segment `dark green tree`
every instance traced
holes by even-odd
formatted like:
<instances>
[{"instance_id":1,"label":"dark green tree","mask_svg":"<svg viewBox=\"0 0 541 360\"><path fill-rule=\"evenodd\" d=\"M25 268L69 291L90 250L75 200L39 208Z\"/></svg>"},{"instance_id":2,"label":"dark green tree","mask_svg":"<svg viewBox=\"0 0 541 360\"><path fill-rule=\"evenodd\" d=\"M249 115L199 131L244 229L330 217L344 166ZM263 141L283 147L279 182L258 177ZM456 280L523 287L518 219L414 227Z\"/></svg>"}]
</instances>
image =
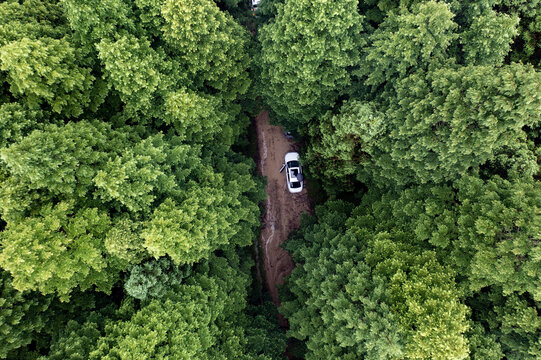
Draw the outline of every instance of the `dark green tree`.
<instances>
[{"instance_id":1,"label":"dark green tree","mask_svg":"<svg viewBox=\"0 0 541 360\"><path fill-rule=\"evenodd\" d=\"M436 249L436 253L441 262L456 271L457 287L470 308L473 328L467 333L470 342L470 350L473 358L500 358L504 355L509 358L535 358L536 340L539 334L537 317L532 315L539 312L538 274L539 264L536 238L540 195L536 184L531 179L521 178L506 180L496 176L486 180L468 176L456 182L454 186L433 186L413 187L398 194L388 193L377 202L365 202L364 207L370 207L377 221L366 222L379 229L399 228L409 229L411 241L420 247L430 244ZM513 314L507 320L503 314Z\"/></svg>"},{"instance_id":2,"label":"dark green tree","mask_svg":"<svg viewBox=\"0 0 541 360\"><path fill-rule=\"evenodd\" d=\"M69 320L56 339L52 341L48 355L40 358L42 360L77 360L88 359L89 354L95 347L98 340L102 334L105 319L99 315L94 313L89 316L85 322L81 323L74 320Z\"/></svg>"},{"instance_id":3,"label":"dark green tree","mask_svg":"<svg viewBox=\"0 0 541 360\"><path fill-rule=\"evenodd\" d=\"M208 262L204 262L196 266L194 273L181 284L172 285L169 291L160 299L151 299L124 321L111 321L105 327L105 335L99 339L96 349L90 353L90 359L108 359L130 357L144 358L148 359L170 357L180 359L220 359L243 358L244 332L237 320L243 317L242 311L245 306L245 290L248 280L247 275L232 267L235 263L234 254L229 253L232 263L224 258L212 256Z\"/></svg>"},{"instance_id":4,"label":"dark green tree","mask_svg":"<svg viewBox=\"0 0 541 360\"><path fill-rule=\"evenodd\" d=\"M539 313L540 306L535 307L531 306L531 302L514 294L505 298L499 305L494 308L494 314L498 320L500 327L496 331L501 334L501 340L507 359L537 359L541 354L541 346L539 343L539 335L541 332L541 317Z\"/></svg>"},{"instance_id":5,"label":"dark green tree","mask_svg":"<svg viewBox=\"0 0 541 360\"><path fill-rule=\"evenodd\" d=\"M264 360L277 359L284 359L284 352L286 348L286 335L282 328L278 327L277 317L278 313L275 304L271 301L267 301L261 305L255 306L248 306L247 309L246 325L244 325L246 336L245 354L246 359L257 359Z\"/></svg>"},{"instance_id":6,"label":"dark green tree","mask_svg":"<svg viewBox=\"0 0 541 360\"><path fill-rule=\"evenodd\" d=\"M43 37L55 39L60 39L67 35L70 31L61 6L56 0L26 0L24 1L5 1L0 4L0 17L2 21L0 24L0 47L14 41L18 41L24 38L35 40L39 39Z\"/></svg>"},{"instance_id":7,"label":"dark green tree","mask_svg":"<svg viewBox=\"0 0 541 360\"><path fill-rule=\"evenodd\" d=\"M38 110L30 110L25 106L18 102L7 102L0 105L0 148L4 148L16 142L20 141L33 130L42 128L44 124L48 122L48 117L45 112Z\"/></svg>"},{"instance_id":8,"label":"dark green tree","mask_svg":"<svg viewBox=\"0 0 541 360\"><path fill-rule=\"evenodd\" d=\"M82 121L61 126L49 125L42 131L35 131L19 142L2 151L2 158L7 167L7 175L2 184L2 217L8 224L1 236L3 243L0 264L11 272L17 289L38 289L44 293L56 292L65 299L76 286L86 289L93 285L104 291L109 291L123 269L151 254L157 257L167 255L177 264L193 263L209 256L211 252L230 243L245 246L252 242L252 227L259 223L257 202L261 199L260 184L251 178L252 166L242 158L234 159L230 153L223 153L215 158L210 154L201 154L198 149L181 143L180 138L157 135L143 139L126 129L114 130L102 123Z\"/></svg>"},{"instance_id":9,"label":"dark green tree","mask_svg":"<svg viewBox=\"0 0 541 360\"><path fill-rule=\"evenodd\" d=\"M245 310L252 260L239 248L254 244L254 228L260 225L258 202L265 196L261 182L254 178L254 163L232 150L250 123L241 106L250 85L249 33L211 0L200 2L181 0L152 1L96 0L11 0L0 3L0 200L0 289L0 357L23 359L71 359L139 357L143 358L276 359L284 352L284 336L269 319ZM238 1L227 1L226 7L237 8ZM151 260L165 254L168 260Z\"/></svg>"},{"instance_id":10,"label":"dark green tree","mask_svg":"<svg viewBox=\"0 0 541 360\"><path fill-rule=\"evenodd\" d=\"M520 148L521 143L525 145L526 134L523 130L524 126L535 124L538 119L537 110L541 103L541 95L537 90L541 85L541 75L529 66L515 64L498 69L485 66L471 66L454 69L447 68L414 74L398 82L396 86L397 98L391 100L386 111L385 132L375 139L368 158L360 172L387 184L391 182L399 184L453 181L469 171L495 159L497 155L510 147ZM529 176L537 171L533 154L529 152L518 151L512 155L515 169Z\"/></svg>"},{"instance_id":11,"label":"dark green tree","mask_svg":"<svg viewBox=\"0 0 541 360\"><path fill-rule=\"evenodd\" d=\"M509 52L514 38L518 35L518 25L520 20L518 16L510 16L506 14L501 14L494 11L489 11L486 13L474 18L469 28L461 34L461 41L465 55L465 61L467 64L484 65L502 65L506 56Z\"/></svg>"},{"instance_id":12,"label":"dark green tree","mask_svg":"<svg viewBox=\"0 0 541 360\"><path fill-rule=\"evenodd\" d=\"M374 33L370 35L367 46L364 50L362 65L359 69L359 73L362 77L365 85L379 86L389 81L404 77L418 70L426 69L430 66L440 66L446 63L449 57L449 49L451 45L459 36L454 32L458 25L453 21L454 15L449 6L443 2L429 1L420 3L414 6L411 11L406 8L399 12L391 12Z\"/></svg>"},{"instance_id":13,"label":"dark green tree","mask_svg":"<svg viewBox=\"0 0 541 360\"><path fill-rule=\"evenodd\" d=\"M519 61L528 62L538 67L541 65L541 43L540 39L541 29L541 9L539 0L498 0L496 6L503 11L520 17L519 34L512 49L511 58L515 61Z\"/></svg>"},{"instance_id":14,"label":"dark green tree","mask_svg":"<svg viewBox=\"0 0 541 360\"><path fill-rule=\"evenodd\" d=\"M212 0L197 1L193 0L166 0L161 8L161 12L165 22L163 29L163 38L178 61L177 75L186 81L197 90L208 88L218 92L226 99L230 101L247 91L250 81L246 70L249 66L249 60L247 50L248 33L233 20L228 14L221 11Z\"/></svg>"},{"instance_id":15,"label":"dark green tree","mask_svg":"<svg viewBox=\"0 0 541 360\"><path fill-rule=\"evenodd\" d=\"M232 104L226 101L219 96L213 96L184 89L168 93L165 102L165 113L164 120L166 124L172 126L179 137L191 143L201 143L205 144L216 143L232 145L239 137L246 127L246 123L239 113L239 109L236 104Z\"/></svg>"},{"instance_id":16,"label":"dark green tree","mask_svg":"<svg viewBox=\"0 0 541 360\"><path fill-rule=\"evenodd\" d=\"M206 258L210 252L221 246L231 243L243 246L249 245L252 238L252 227L259 223L257 215L259 211L255 202L262 199L258 184L248 177L251 168L245 163L236 164L222 160L214 166L218 169L222 168L225 173L215 173L211 167L201 167L197 172L198 182L190 181L175 202L170 198L165 200L155 209L142 234L145 241L145 248L155 257L167 255L177 264L191 264L202 258Z\"/></svg>"},{"instance_id":17,"label":"dark green tree","mask_svg":"<svg viewBox=\"0 0 541 360\"><path fill-rule=\"evenodd\" d=\"M47 320L43 313L49 306L51 299L32 292L20 292L13 288L11 283L12 279L8 272L2 270L0 273L0 358L7 358L12 351L29 344L45 326Z\"/></svg>"},{"instance_id":18,"label":"dark green tree","mask_svg":"<svg viewBox=\"0 0 541 360\"><path fill-rule=\"evenodd\" d=\"M185 278L189 276L191 272L191 268L187 267L179 267L174 265L168 258L164 257L157 260L153 260L141 264L135 265L130 269L128 277L124 284L125 291L132 297L142 300L149 298L158 298L163 296L167 290L180 284Z\"/></svg>"},{"instance_id":19,"label":"dark green tree","mask_svg":"<svg viewBox=\"0 0 541 360\"><path fill-rule=\"evenodd\" d=\"M502 288L504 294L519 293L526 293L537 302L541 301L541 262L537 237L539 230L539 210L541 206L541 194L538 184L523 178L512 181L503 180L497 176L487 181L468 177L458 182L459 190L457 199L460 203L458 222L459 237L455 244L456 251L472 255L468 271L470 290L477 291L488 286L497 286Z\"/></svg>"},{"instance_id":20,"label":"dark green tree","mask_svg":"<svg viewBox=\"0 0 541 360\"><path fill-rule=\"evenodd\" d=\"M258 61L261 65L261 80L263 85L260 89L265 99L282 123L291 128L304 124L332 107L339 96L347 93L353 80L351 69L359 65L360 56L359 51L364 42L362 34L363 30L363 18L357 13L357 1L351 0L336 2L299 0L277 5L278 13L275 20L260 29L259 38L262 48Z\"/></svg>"},{"instance_id":21,"label":"dark green tree","mask_svg":"<svg viewBox=\"0 0 541 360\"><path fill-rule=\"evenodd\" d=\"M306 159L309 163L312 172L324 182L325 188L328 192L350 190L352 186L355 174L359 165L372 150L379 136L383 133L385 126L385 119L383 114L376 110L375 106L370 103L354 100L344 103L340 110L340 114L326 113L319 121L309 125L310 145L306 154Z\"/></svg>"},{"instance_id":22,"label":"dark green tree","mask_svg":"<svg viewBox=\"0 0 541 360\"><path fill-rule=\"evenodd\" d=\"M356 211L356 215L347 220L350 206L339 202L331 202L316 211L320 224L307 226L303 231L303 235L287 245L300 265L293 272L289 281L291 290L297 297L294 301L284 303L281 311L287 316L291 326L290 334L299 339L307 341L307 359L330 358L354 359L359 358L407 358L428 359L465 358L468 353L467 341L464 334L468 327L466 320L466 308L459 300L451 272L438 263L435 253L415 246L409 242L411 235L398 229L376 230L377 226L370 212L368 203Z\"/></svg>"},{"instance_id":23,"label":"dark green tree","mask_svg":"<svg viewBox=\"0 0 541 360\"><path fill-rule=\"evenodd\" d=\"M148 40L138 38L132 35L126 35L114 41L105 38L96 46L99 59L103 62L106 76L108 76L108 81L118 92L128 114L134 116L138 114L143 117L158 116L160 107L154 103L160 98L156 93L160 89L166 88L169 81L159 70L165 58L152 49Z\"/></svg>"}]
</instances>

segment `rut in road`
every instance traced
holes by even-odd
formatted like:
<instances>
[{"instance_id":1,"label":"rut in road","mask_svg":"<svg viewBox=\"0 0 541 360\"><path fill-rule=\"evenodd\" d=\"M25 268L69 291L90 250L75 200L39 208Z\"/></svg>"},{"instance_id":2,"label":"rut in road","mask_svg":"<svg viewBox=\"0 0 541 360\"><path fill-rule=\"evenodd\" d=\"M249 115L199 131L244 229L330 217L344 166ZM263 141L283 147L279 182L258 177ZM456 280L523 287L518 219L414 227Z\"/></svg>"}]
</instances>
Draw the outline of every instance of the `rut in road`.
<instances>
[{"instance_id":1,"label":"rut in road","mask_svg":"<svg viewBox=\"0 0 541 360\"><path fill-rule=\"evenodd\" d=\"M282 284L286 276L290 274L295 266L290 256L280 245L286 241L290 232L299 227L302 213L311 212L310 202L305 188L300 194L292 194L288 192L286 184L285 173L280 173L280 169L284 161L284 156L288 151L298 151L296 144L285 138L282 127L270 125L268 113L264 110L256 117L255 122L258 142L259 162L258 166L261 175L267 177L265 212L260 238L267 287L275 304L280 306L280 299L278 298L277 285ZM288 325L282 317L280 321L283 327Z\"/></svg>"}]
</instances>

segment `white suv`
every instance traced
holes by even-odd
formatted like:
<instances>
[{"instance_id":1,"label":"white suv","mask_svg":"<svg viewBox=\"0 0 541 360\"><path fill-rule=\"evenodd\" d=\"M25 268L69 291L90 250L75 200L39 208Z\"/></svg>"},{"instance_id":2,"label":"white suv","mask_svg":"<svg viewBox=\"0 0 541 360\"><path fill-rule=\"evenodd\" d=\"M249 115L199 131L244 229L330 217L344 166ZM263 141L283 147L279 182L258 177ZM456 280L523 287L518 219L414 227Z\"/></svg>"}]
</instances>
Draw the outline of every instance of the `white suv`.
<instances>
[{"instance_id":1,"label":"white suv","mask_svg":"<svg viewBox=\"0 0 541 360\"><path fill-rule=\"evenodd\" d=\"M257 10L261 0L252 0L252 11L255 12Z\"/></svg>"},{"instance_id":2,"label":"white suv","mask_svg":"<svg viewBox=\"0 0 541 360\"><path fill-rule=\"evenodd\" d=\"M285 160L286 180L287 186L290 193L298 193L302 191L303 187L303 181L302 168L299 161L299 154L296 152L290 152L285 155Z\"/></svg>"}]
</instances>

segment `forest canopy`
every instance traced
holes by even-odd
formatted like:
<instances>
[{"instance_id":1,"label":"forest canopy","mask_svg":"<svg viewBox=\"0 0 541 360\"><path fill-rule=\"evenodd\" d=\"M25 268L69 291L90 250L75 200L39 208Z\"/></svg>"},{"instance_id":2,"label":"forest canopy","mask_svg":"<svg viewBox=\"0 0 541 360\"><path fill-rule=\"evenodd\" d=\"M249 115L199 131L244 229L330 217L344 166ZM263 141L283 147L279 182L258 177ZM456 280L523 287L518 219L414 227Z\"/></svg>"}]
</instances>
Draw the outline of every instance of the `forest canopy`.
<instances>
[{"instance_id":1,"label":"forest canopy","mask_svg":"<svg viewBox=\"0 0 541 360\"><path fill-rule=\"evenodd\" d=\"M297 266L289 278L280 312L290 321L289 336L304 342L304 359L538 359L541 355L540 241L539 214L541 202L539 175L541 96L540 2L536 1L285 1L269 6L260 33L262 93L276 120L303 136L306 165L312 186L325 192L315 212L286 244Z\"/></svg>"},{"instance_id":2,"label":"forest canopy","mask_svg":"<svg viewBox=\"0 0 541 360\"><path fill-rule=\"evenodd\" d=\"M250 33L219 4L212 1L36 0L0 1L0 330L0 358L23 359L123 359L127 358L224 359L278 359L285 348L284 334L278 330L274 314L257 300L251 300L253 261L246 247L253 244L259 225L259 203L264 197L262 181L255 176L254 164L243 149L250 118L241 105L249 100L250 76ZM229 3L233 12L242 10L237 3Z\"/></svg>"},{"instance_id":3,"label":"forest canopy","mask_svg":"<svg viewBox=\"0 0 541 360\"><path fill-rule=\"evenodd\" d=\"M0 0L0 359L284 359L443 359L541 359L541 2L537 0L262 0L255 11L248 1L232 0ZM307 186L315 208L284 245L297 265L280 290L280 311L290 328L279 329L277 308L261 292L253 252L258 240L265 180L258 176L253 162L251 118L264 109L298 140Z\"/></svg>"}]
</instances>

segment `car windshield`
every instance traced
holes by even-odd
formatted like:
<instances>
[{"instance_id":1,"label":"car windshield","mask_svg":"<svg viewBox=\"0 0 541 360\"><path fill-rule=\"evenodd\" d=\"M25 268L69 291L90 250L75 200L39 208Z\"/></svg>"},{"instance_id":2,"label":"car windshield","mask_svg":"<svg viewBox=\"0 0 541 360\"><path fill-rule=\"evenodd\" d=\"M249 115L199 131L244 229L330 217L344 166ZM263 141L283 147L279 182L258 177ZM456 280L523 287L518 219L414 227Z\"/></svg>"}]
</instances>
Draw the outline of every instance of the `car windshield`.
<instances>
[{"instance_id":1,"label":"car windshield","mask_svg":"<svg viewBox=\"0 0 541 360\"><path fill-rule=\"evenodd\" d=\"M287 163L287 166L291 168L292 167L299 167L299 162L297 161L291 161Z\"/></svg>"},{"instance_id":2,"label":"car windshield","mask_svg":"<svg viewBox=\"0 0 541 360\"><path fill-rule=\"evenodd\" d=\"M291 187L294 188L299 188L301 185L302 184L298 181L292 181L291 183Z\"/></svg>"},{"instance_id":3,"label":"car windshield","mask_svg":"<svg viewBox=\"0 0 541 360\"><path fill-rule=\"evenodd\" d=\"M299 167L299 162L297 161L291 161L287 163L288 167L290 168L295 167Z\"/></svg>"}]
</instances>

